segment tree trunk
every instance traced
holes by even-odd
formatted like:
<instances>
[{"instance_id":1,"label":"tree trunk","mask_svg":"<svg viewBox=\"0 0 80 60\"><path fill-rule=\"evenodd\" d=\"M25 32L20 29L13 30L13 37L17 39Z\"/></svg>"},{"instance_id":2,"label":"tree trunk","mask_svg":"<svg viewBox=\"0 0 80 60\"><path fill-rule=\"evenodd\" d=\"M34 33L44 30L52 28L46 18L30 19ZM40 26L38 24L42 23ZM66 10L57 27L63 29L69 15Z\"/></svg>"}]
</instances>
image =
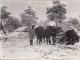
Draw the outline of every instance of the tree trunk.
<instances>
[{"instance_id":1,"label":"tree trunk","mask_svg":"<svg viewBox=\"0 0 80 60\"><path fill-rule=\"evenodd\" d=\"M6 33L4 29L4 27L2 23L2 18L1 20L1 30L3 30L3 32L6 36Z\"/></svg>"}]
</instances>

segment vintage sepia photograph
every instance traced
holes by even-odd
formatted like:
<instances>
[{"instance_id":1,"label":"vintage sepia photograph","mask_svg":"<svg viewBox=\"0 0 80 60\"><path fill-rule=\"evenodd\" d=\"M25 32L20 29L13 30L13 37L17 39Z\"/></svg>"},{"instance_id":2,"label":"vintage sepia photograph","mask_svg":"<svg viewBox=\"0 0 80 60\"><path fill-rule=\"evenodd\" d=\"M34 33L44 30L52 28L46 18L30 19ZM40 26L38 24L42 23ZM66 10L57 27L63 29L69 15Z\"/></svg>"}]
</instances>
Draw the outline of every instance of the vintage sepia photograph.
<instances>
[{"instance_id":1,"label":"vintage sepia photograph","mask_svg":"<svg viewBox=\"0 0 80 60\"><path fill-rule=\"evenodd\" d=\"M0 60L80 60L80 0L0 0Z\"/></svg>"}]
</instances>

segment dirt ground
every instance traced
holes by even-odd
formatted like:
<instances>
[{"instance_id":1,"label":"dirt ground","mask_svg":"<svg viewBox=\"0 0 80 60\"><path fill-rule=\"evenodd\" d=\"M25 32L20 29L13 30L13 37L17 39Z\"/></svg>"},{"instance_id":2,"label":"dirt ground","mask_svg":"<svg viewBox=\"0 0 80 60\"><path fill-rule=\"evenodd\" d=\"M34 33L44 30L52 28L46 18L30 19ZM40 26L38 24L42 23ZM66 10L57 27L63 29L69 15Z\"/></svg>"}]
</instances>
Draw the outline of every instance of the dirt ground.
<instances>
[{"instance_id":1,"label":"dirt ground","mask_svg":"<svg viewBox=\"0 0 80 60\"><path fill-rule=\"evenodd\" d=\"M0 45L1 49L0 48L1 54L0 52L1 57L0 55L1 58L0 59L2 59L3 60L3 59L7 60L10 59L8 60L14 59L14 60L18 59L22 60L20 59L25 60L80 60L80 42L79 42L74 45L73 46L69 45L68 46L59 44L53 45L48 45L45 43L40 44L42 45L37 44L39 45L36 44L36 39L34 39L34 45L30 46L32 45L29 45L29 38L25 38L15 37L11 37L10 40L8 40L4 42L3 41L3 40L0 41Z\"/></svg>"}]
</instances>

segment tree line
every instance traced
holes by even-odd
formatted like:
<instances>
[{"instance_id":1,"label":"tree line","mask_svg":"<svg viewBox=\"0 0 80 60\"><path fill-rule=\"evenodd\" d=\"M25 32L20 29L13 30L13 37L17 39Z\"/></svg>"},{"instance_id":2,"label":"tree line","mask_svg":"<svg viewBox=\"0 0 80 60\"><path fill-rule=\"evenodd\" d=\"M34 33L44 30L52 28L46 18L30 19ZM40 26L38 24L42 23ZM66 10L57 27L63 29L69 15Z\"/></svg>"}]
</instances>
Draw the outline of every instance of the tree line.
<instances>
[{"instance_id":1,"label":"tree line","mask_svg":"<svg viewBox=\"0 0 80 60\"><path fill-rule=\"evenodd\" d=\"M38 17L36 16L36 12L30 7L32 6L28 6L28 8L24 10L25 11L21 14L20 15L21 19L19 22L19 19L15 17L11 16L11 12L7 11L8 7L4 6L2 6L1 9L1 15L0 13L1 17L0 27L2 26L5 28L3 29L9 32L11 32L20 27L26 26L30 26L34 24L35 26L37 23ZM57 27L59 23L64 22L62 21L66 20L67 17L66 16L67 11L66 6L67 5L63 4L58 0L53 0L53 4L52 7L46 7L47 13L46 11L47 18L48 20L56 22L56 27ZM79 29L80 27L79 19L75 18L71 18L73 17L69 18L69 20L70 21L66 22L72 25L76 28ZM2 28L0 28L1 31Z\"/></svg>"}]
</instances>

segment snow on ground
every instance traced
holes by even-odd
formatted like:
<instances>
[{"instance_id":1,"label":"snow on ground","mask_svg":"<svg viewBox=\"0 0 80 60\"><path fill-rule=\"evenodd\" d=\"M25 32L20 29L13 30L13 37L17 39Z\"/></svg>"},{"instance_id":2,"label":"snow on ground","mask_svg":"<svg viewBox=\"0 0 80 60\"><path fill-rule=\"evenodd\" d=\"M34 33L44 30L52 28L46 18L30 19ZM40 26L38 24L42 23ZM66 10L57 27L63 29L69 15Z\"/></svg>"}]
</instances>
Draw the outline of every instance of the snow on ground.
<instances>
[{"instance_id":1,"label":"snow on ground","mask_svg":"<svg viewBox=\"0 0 80 60\"><path fill-rule=\"evenodd\" d=\"M29 38L28 37L26 38L25 39L26 35L25 37L19 36L21 37L16 37L14 36L12 37L8 40L4 42L3 41L2 39L0 42L0 53L1 51L0 56L1 54L0 59L6 59L6 60L10 59L8 60L12 59L16 60L14 59L18 59L22 60L20 59L25 60L80 60L80 42L79 42L72 46L73 45L67 45L69 46L59 44L53 45L47 45L46 43L42 43L41 45L38 44L37 46L36 41L36 37L34 40L34 45L30 46L32 45L29 45Z\"/></svg>"}]
</instances>

